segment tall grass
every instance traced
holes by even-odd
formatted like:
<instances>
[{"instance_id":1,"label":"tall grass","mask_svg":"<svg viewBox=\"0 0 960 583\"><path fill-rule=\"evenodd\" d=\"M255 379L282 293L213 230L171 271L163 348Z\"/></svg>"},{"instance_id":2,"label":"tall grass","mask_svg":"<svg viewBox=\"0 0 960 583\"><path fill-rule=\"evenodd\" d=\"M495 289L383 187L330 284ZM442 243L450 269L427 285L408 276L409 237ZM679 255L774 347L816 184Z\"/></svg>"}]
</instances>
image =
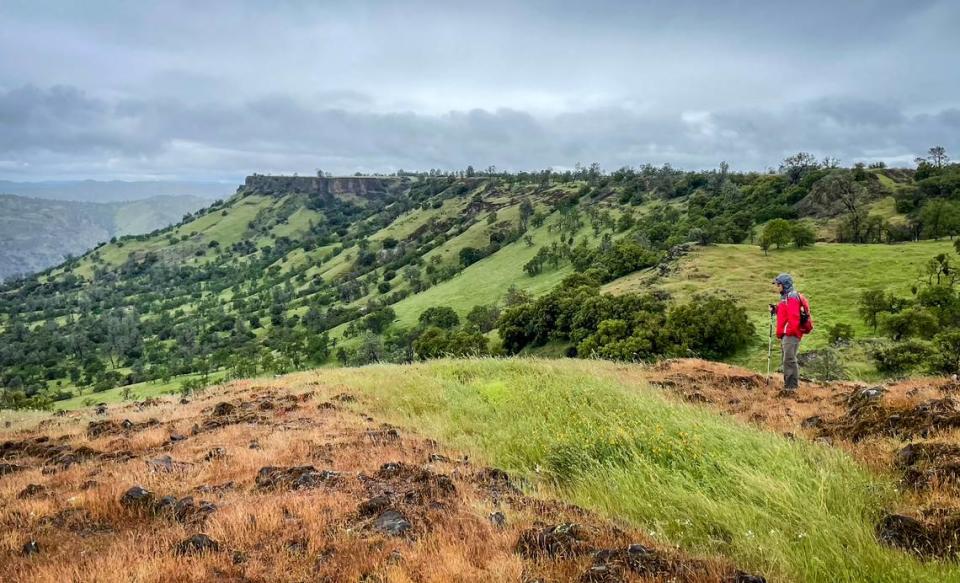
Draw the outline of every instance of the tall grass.
<instances>
[{"instance_id":1,"label":"tall grass","mask_svg":"<svg viewBox=\"0 0 960 583\"><path fill-rule=\"evenodd\" d=\"M761 431L695 406L672 402L642 385L639 368L599 362L480 359L471 361L440 361L404 367L390 365L317 371L321 380L364 393L377 414L444 441L530 479L534 488L645 528L658 539L696 553L720 553L733 559L740 567L765 573L775 581L960 581L960 568L951 564L921 563L903 553L878 545L872 530L882 510L895 502L896 494L890 483L871 475L841 451Z\"/></svg>"}]
</instances>

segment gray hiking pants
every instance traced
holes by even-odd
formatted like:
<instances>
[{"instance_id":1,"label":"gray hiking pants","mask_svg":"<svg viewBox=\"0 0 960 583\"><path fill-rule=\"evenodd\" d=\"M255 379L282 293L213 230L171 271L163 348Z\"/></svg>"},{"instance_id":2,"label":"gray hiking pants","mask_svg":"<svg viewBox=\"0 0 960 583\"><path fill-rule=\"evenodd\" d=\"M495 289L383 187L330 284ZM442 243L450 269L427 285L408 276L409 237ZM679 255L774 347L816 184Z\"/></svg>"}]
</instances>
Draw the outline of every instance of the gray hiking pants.
<instances>
[{"instance_id":1,"label":"gray hiking pants","mask_svg":"<svg viewBox=\"0 0 960 583\"><path fill-rule=\"evenodd\" d=\"M784 390L790 390L797 389L799 385L799 370L797 356L800 340L799 338L792 336L785 336L782 340L782 366L784 377Z\"/></svg>"}]
</instances>

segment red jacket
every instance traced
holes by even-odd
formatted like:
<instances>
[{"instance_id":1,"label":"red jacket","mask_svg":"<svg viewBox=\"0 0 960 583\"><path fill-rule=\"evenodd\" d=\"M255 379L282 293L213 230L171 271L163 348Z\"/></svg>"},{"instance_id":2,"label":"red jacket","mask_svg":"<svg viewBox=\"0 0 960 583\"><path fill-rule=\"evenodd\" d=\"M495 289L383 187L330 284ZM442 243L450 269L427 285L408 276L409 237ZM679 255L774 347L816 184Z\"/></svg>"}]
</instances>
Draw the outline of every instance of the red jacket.
<instances>
[{"instance_id":1,"label":"red jacket","mask_svg":"<svg viewBox=\"0 0 960 583\"><path fill-rule=\"evenodd\" d=\"M788 294L786 298L782 299L777 306L776 313L777 317L776 330L777 338L781 339L785 336L792 336L800 339L805 335L800 322L801 304L809 315L809 305L805 299L796 292L793 291Z\"/></svg>"}]
</instances>

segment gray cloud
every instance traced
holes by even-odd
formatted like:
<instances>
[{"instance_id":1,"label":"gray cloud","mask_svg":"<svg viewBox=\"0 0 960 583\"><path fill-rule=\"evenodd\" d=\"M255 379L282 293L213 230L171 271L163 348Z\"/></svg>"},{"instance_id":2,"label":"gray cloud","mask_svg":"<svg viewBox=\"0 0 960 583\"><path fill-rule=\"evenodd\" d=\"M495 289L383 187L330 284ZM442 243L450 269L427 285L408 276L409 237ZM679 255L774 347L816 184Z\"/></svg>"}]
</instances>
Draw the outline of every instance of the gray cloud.
<instances>
[{"instance_id":1,"label":"gray cloud","mask_svg":"<svg viewBox=\"0 0 960 583\"><path fill-rule=\"evenodd\" d=\"M669 162L680 167L711 167L725 159L736 167L761 169L800 149L851 161L871 158L905 163L934 143L960 151L960 78L950 73L957 50L960 7L949 1L846 3L743 2L583 2L467 3L166 2L154 5L103 1L74 5L38 0L0 4L0 177L23 179L96 177L237 179L248 172L312 171L318 167L338 172L494 165L509 168L539 168L597 161L606 167Z\"/></svg>"},{"instance_id":2,"label":"gray cloud","mask_svg":"<svg viewBox=\"0 0 960 583\"><path fill-rule=\"evenodd\" d=\"M960 109L910 115L891 105L858 99L820 99L780 109L654 114L618 107L605 107L565 113L536 115L511 109L455 111L442 114L358 111L301 102L286 96L269 97L227 106L211 103L193 105L174 100L100 100L68 86L43 89L27 87L0 94L0 116L5 130L0 138L0 159L25 161L24 175L36 168L67 175L83 165L92 175L124 171L164 177L233 178L252 172L313 172L317 167L339 172L404 168L462 168L468 164L518 169L568 166L596 161L607 167L669 162L682 167L712 167L725 159L736 167L762 169L798 149L839 157L847 162L871 158L903 163L935 142L960 150ZM362 96L350 95L351 101L366 102Z\"/></svg>"}]
</instances>

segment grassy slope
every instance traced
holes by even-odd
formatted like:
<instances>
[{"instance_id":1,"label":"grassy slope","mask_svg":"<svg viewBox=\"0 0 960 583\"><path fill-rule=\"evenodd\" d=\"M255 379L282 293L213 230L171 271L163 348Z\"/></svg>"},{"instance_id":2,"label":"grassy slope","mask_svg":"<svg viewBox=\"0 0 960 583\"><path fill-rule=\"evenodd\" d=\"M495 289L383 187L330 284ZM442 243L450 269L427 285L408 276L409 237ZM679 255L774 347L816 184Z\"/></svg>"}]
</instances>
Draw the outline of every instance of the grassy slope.
<instances>
[{"instance_id":1,"label":"grassy slope","mask_svg":"<svg viewBox=\"0 0 960 583\"><path fill-rule=\"evenodd\" d=\"M451 306L463 316L475 305L499 302L512 284L534 295L548 291L573 270L568 264L556 269L547 269L537 276L531 277L523 270L523 266L536 255L539 248L559 239L559 234L549 229L558 217L552 216L542 227L528 231L535 244L529 247L522 239L502 248L498 252L471 265L452 278L418 294L406 298L393 306L397 314L397 323L404 326L415 325L421 312L432 306ZM485 244L479 240L488 236L487 225L481 222L433 252L445 257L456 257L462 247L472 243L479 246ZM515 219L515 215L502 211L497 215L500 220ZM589 234L589 229L585 227L577 235L578 239Z\"/></svg>"},{"instance_id":2,"label":"grassy slope","mask_svg":"<svg viewBox=\"0 0 960 583\"><path fill-rule=\"evenodd\" d=\"M410 366L379 365L357 369L324 369L291 377L293 383L319 381L340 390L364 392L364 408L530 478L542 491L644 527L658 538L698 552L718 552L733 558L742 567L765 572L774 581L960 581L957 565L921 564L906 555L877 545L872 526L882 508L896 501L892 484L872 476L839 450L779 437L716 415L704 408L672 402L646 386L641 368L602 362L517 360L438 361Z\"/></svg>"},{"instance_id":3,"label":"grassy slope","mask_svg":"<svg viewBox=\"0 0 960 583\"><path fill-rule=\"evenodd\" d=\"M272 197L254 196L247 196L236 204L229 207L225 216L219 211L208 213L163 235L154 237L144 241L129 241L107 244L98 251L104 263L114 266L119 266L133 253L157 252L177 247L170 245L167 236L171 235L179 239L183 235L188 236L188 244L196 244L189 239L195 235L202 238L202 244L216 239L223 248L241 240L248 224L260 210L274 204L279 200ZM78 275L91 278L95 265L88 254L73 271ZM207 260L202 257L189 259L187 263Z\"/></svg>"},{"instance_id":4,"label":"grassy slope","mask_svg":"<svg viewBox=\"0 0 960 583\"><path fill-rule=\"evenodd\" d=\"M679 271L664 279L654 279L648 271L631 274L608 284L604 289L613 293L644 290L652 285L666 289L682 300L698 292L712 290L725 290L741 301L757 328L757 339L748 352L739 357L737 361L758 370L765 367L768 324L767 305L777 299L770 282L778 273L789 272L795 277L799 291L809 298L817 330L803 342L808 349L826 346L828 327L842 321L852 325L858 337L872 336L873 332L862 321L858 313L858 302L861 292L870 289L886 289L901 294L909 294L911 285L917 282L923 264L935 254L952 251L953 247L950 241L924 241L895 245L861 245L817 244L813 248L773 250L766 256L754 245L721 245L698 249L681 260Z\"/></svg>"}]
</instances>

